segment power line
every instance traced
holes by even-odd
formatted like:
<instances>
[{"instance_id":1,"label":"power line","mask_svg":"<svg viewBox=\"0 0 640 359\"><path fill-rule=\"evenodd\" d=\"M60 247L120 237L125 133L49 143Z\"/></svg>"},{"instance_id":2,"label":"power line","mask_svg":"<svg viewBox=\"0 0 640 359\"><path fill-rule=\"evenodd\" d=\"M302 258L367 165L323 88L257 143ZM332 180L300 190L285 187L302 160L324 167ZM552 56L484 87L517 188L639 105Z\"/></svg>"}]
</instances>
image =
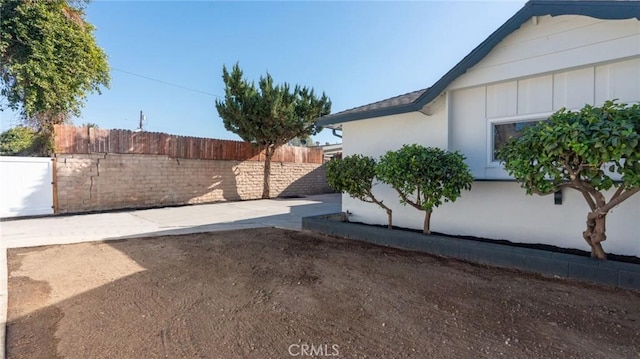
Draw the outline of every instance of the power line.
<instances>
[{"instance_id":1,"label":"power line","mask_svg":"<svg viewBox=\"0 0 640 359\"><path fill-rule=\"evenodd\" d=\"M146 79L152 81L175 87L194 92L218 98L223 98L223 96L218 95L199 90L180 85L162 80L161 80L143 75L124 70L113 67L111 69L134 76Z\"/></svg>"}]
</instances>

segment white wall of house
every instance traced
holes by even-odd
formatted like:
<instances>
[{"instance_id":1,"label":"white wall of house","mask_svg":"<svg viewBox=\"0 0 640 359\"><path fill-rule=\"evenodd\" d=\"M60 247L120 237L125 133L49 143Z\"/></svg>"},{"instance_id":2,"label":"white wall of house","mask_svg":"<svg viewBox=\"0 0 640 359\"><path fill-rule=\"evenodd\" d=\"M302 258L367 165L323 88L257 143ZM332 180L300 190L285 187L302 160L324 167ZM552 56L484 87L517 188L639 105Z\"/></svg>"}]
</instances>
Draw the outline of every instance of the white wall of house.
<instances>
[{"instance_id":1,"label":"white wall of house","mask_svg":"<svg viewBox=\"0 0 640 359\"><path fill-rule=\"evenodd\" d=\"M448 140L445 99L441 97L432 104L431 109L435 114L429 116L419 112L415 112L345 123L342 128L344 133L348 133L348 140L343 140L343 155L364 154L375 157L379 157L389 150L397 150L404 144L418 143L427 146L446 148Z\"/></svg>"},{"instance_id":2,"label":"white wall of house","mask_svg":"<svg viewBox=\"0 0 640 359\"><path fill-rule=\"evenodd\" d=\"M503 168L493 158L493 124L543 119L561 108L578 109L587 104L601 105L605 100L617 99L621 102L640 102L640 22L636 20L601 20L580 16L544 16L527 22L497 45L485 58L453 82L442 96L428 107L431 116L414 113L343 123L344 155L359 153L376 157L410 143L461 151L466 156L468 165L477 179L492 180L510 179ZM588 250L588 246L580 235L584 229L588 207L579 193L573 190L564 190L562 205L555 205L552 196L527 196L516 182L478 182L456 202L436 209L432 218L432 230L449 234L468 235L526 243L539 243ZM609 240L604 243L605 250L611 253L640 256L640 195L636 195L609 213L607 230ZM385 185L377 185L373 192L394 209L394 224L403 227L421 229L424 213L400 204L394 190ZM361 202L343 195L343 210L351 212L351 221L375 224L386 224L386 213L375 205Z\"/></svg>"},{"instance_id":3,"label":"white wall of house","mask_svg":"<svg viewBox=\"0 0 640 359\"><path fill-rule=\"evenodd\" d=\"M535 195L529 196L516 182L474 182L471 191L465 193L454 203L448 203L435 210L432 219L433 231L456 235L468 235L485 238L502 239L524 243L543 243L561 247L588 250L588 246L582 237L582 233L586 228L586 218L589 208L581 194L577 190L567 189L563 191L563 200L561 205L555 205L553 195L543 196ZM607 218L607 232L608 240L602 244L606 252L619 254L640 256L640 195L636 195L611 211ZM608 199L612 195L613 191L606 193Z\"/></svg>"},{"instance_id":4,"label":"white wall of house","mask_svg":"<svg viewBox=\"0 0 640 359\"><path fill-rule=\"evenodd\" d=\"M446 148L448 144L448 132L446 98L443 96L434 102L429 109L434 115L426 115L420 112L416 112L345 123L343 125L343 157L355 154L365 154L374 158L378 158L390 150L398 150L402 145L415 143L426 146ZM343 211L352 212L352 221L375 224L386 224L386 212L377 206L362 202L351 198L347 195L343 195L342 205ZM399 204L395 190L383 184L379 184L374 189L375 195L387 204L393 207L395 224L399 226L411 228L416 226L416 211L409 207L404 207Z\"/></svg>"},{"instance_id":5,"label":"white wall of house","mask_svg":"<svg viewBox=\"0 0 640 359\"><path fill-rule=\"evenodd\" d=\"M589 208L579 192L568 189L563 191L563 200L561 205L555 205L553 196L526 195L525 191L515 182L491 182L474 182L471 191L467 191L454 203L446 203L434 210L431 220L431 231L454 235L463 235L495 239L502 239L520 243L534 243L554 245L559 247L589 250L588 246L581 236L586 227L586 216ZM603 244L604 249L609 253L640 256L640 195L635 195L610 212L607 218L607 240ZM393 209L394 225L405 228L422 229L424 213L409 206L402 206L395 191L388 186L380 184L375 187L374 193ZM363 223L385 225L387 221L386 212L374 204L365 203L343 194L342 201L343 211L351 211L350 221ZM608 192L607 199L611 196L612 192Z\"/></svg>"}]
</instances>

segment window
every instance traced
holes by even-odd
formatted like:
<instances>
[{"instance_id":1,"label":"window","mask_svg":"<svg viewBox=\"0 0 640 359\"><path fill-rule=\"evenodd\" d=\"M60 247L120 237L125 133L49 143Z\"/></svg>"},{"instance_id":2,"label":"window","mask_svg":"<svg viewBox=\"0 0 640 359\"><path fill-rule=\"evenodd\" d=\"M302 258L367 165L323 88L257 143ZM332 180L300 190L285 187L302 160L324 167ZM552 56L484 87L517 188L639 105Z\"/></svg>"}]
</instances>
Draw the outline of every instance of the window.
<instances>
[{"instance_id":1,"label":"window","mask_svg":"<svg viewBox=\"0 0 640 359\"><path fill-rule=\"evenodd\" d=\"M533 121L510 122L492 123L492 155L491 159L493 162L500 161L497 157L497 151L512 138L517 138L521 136L524 129L536 124L541 120L535 120Z\"/></svg>"}]
</instances>

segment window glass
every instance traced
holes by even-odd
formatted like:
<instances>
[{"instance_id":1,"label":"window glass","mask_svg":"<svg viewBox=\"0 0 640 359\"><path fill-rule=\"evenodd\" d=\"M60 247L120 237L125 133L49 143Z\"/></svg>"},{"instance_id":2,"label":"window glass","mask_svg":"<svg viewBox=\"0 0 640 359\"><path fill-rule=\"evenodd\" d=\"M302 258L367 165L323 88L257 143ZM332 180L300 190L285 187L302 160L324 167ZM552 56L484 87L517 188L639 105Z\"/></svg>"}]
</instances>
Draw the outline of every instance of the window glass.
<instances>
[{"instance_id":1,"label":"window glass","mask_svg":"<svg viewBox=\"0 0 640 359\"><path fill-rule=\"evenodd\" d=\"M497 154L498 149L508 142L512 138L517 138L521 136L524 128L532 126L539 122L539 119L534 121L520 122L502 123L493 125L493 161L498 161Z\"/></svg>"}]
</instances>

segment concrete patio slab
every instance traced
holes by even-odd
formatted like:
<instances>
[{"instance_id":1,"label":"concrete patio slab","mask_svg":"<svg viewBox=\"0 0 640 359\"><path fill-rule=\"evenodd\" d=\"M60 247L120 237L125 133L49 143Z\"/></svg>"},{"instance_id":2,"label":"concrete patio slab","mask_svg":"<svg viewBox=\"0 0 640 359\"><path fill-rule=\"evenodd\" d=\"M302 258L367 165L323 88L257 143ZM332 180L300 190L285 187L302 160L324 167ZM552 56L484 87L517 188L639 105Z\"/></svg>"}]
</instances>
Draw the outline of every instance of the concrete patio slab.
<instances>
[{"instance_id":1,"label":"concrete patio slab","mask_svg":"<svg viewBox=\"0 0 640 359\"><path fill-rule=\"evenodd\" d=\"M301 229L301 217L324 214L340 211L340 194L325 194L292 199L276 199L221 203L127 211L15 220L0 222L0 239L4 248L11 248L82 242L140 236L150 236L191 233L242 228L269 227L273 226L294 229Z\"/></svg>"}]
</instances>

